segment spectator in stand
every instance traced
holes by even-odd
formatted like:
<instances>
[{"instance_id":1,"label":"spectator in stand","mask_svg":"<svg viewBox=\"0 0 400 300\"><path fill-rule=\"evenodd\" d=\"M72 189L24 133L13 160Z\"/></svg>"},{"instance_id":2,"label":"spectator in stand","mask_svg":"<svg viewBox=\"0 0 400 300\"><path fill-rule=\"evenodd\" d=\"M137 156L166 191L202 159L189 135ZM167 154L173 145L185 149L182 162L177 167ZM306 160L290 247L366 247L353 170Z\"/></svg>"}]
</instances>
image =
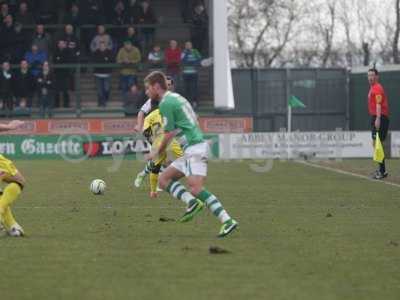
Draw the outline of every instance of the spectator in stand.
<instances>
[{"instance_id":1,"label":"spectator in stand","mask_svg":"<svg viewBox=\"0 0 400 300\"><path fill-rule=\"evenodd\" d=\"M128 0L127 7L127 9L129 21L130 24L138 24L142 13L142 8L139 0Z\"/></svg>"},{"instance_id":2,"label":"spectator in stand","mask_svg":"<svg viewBox=\"0 0 400 300\"><path fill-rule=\"evenodd\" d=\"M185 48L182 53L181 58L182 56L183 71L182 75L184 86L184 90L185 90L184 94L187 99L192 102L193 108L196 108L198 104L198 68L200 64L201 60L201 56L198 50L194 49L191 42L185 42Z\"/></svg>"},{"instance_id":3,"label":"spectator in stand","mask_svg":"<svg viewBox=\"0 0 400 300\"><path fill-rule=\"evenodd\" d=\"M130 89L130 95L129 99L127 103L125 103L125 108L129 111L138 111L141 107L148 99L146 95L144 90L140 88L141 87L137 84L133 84Z\"/></svg>"},{"instance_id":4,"label":"spectator in stand","mask_svg":"<svg viewBox=\"0 0 400 300\"><path fill-rule=\"evenodd\" d=\"M38 46L34 43L31 48L31 51L29 51L25 54L24 58L28 63L30 65L30 69L31 73L34 77L38 76L41 70L41 68L44 62L48 60L48 56L46 52L39 50Z\"/></svg>"},{"instance_id":5,"label":"spectator in stand","mask_svg":"<svg viewBox=\"0 0 400 300\"><path fill-rule=\"evenodd\" d=\"M208 16L206 12L205 8L203 4L199 4L195 6L195 7L192 19L192 23L193 25L191 29L191 40L193 44L193 47L202 53L208 53L206 47L208 40Z\"/></svg>"},{"instance_id":6,"label":"spectator in stand","mask_svg":"<svg viewBox=\"0 0 400 300\"><path fill-rule=\"evenodd\" d=\"M98 25L97 28L97 33L92 40L90 45L90 49L92 53L93 53L99 49L100 48L100 44L103 43L105 44L107 49L112 51L113 49L113 42L111 37L108 33L107 35L104 25Z\"/></svg>"},{"instance_id":7,"label":"spectator in stand","mask_svg":"<svg viewBox=\"0 0 400 300\"><path fill-rule=\"evenodd\" d=\"M50 50L52 47L52 40L50 34L46 32L43 24L38 24L36 27L35 33L32 40L32 44L33 44L37 45L39 51L43 51L44 52L48 55L50 55Z\"/></svg>"},{"instance_id":8,"label":"spectator in stand","mask_svg":"<svg viewBox=\"0 0 400 300\"><path fill-rule=\"evenodd\" d=\"M4 2L0 4L0 22L2 23L4 22L6 17L9 15L11 15L11 13L9 9L9 7L7 3Z\"/></svg>"},{"instance_id":9,"label":"spectator in stand","mask_svg":"<svg viewBox=\"0 0 400 300\"><path fill-rule=\"evenodd\" d=\"M175 83L175 89L179 91L180 84L181 58L182 52L178 45L177 41L173 40L171 40L169 44L169 49L168 47L165 51L165 57L166 71L167 75L171 77Z\"/></svg>"},{"instance_id":10,"label":"spectator in stand","mask_svg":"<svg viewBox=\"0 0 400 300\"><path fill-rule=\"evenodd\" d=\"M3 62L2 66L2 70L0 76L0 101L1 99L0 105L1 109L5 109L11 111L13 110L14 103L13 98L13 83L14 77L10 69L10 63L6 61L7 62Z\"/></svg>"},{"instance_id":11,"label":"spectator in stand","mask_svg":"<svg viewBox=\"0 0 400 300\"><path fill-rule=\"evenodd\" d=\"M60 107L61 103L61 95L63 99L63 107L68 108L70 103L69 90L71 86L72 77L72 73L71 69L63 68L56 68L54 74L55 72L55 88L54 107ZM54 64L65 64L71 62L71 52L67 47L67 43L63 40L58 40L57 47L54 54Z\"/></svg>"},{"instance_id":12,"label":"spectator in stand","mask_svg":"<svg viewBox=\"0 0 400 300\"><path fill-rule=\"evenodd\" d=\"M3 60L12 60L12 59L15 49L14 49L16 41L14 24L12 15L8 15L4 18L3 25L0 32L1 34L1 38L0 42L1 52Z\"/></svg>"},{"instance_id":13,"label":"spectator in stand","mask_svg":"<svg viewBox=\"0 0 400 300\"><path fill-rule=\"evenodd\" d=\"M132 45L139 49L141 51L142 51L141 44L141 40L133 26L129 26L127 29L126 35L121 39L119 47L122 47L125 41L128 40L132 43Z\"/></svg>"},{"instance_id":14,"label":"spectator in stand","mask_svg":"<svg viewBox=\"0 0 400 300\"><path fill-rule=\"evenodd\" d=\"M164 67L164 54L161 50L161 48L157 43L153 48L153 50L149 53L148 58L149 67L151 71L155 71L157 70L161 71Z\"/></svg>"},{"instance_id":15,"label":"spectator in stand","mask_svg":"<svg viewBox=\"0 0 400 300\"><path fill-rule=\"evenodd\" d=\"M58 8L60 5L59 0L35 0L34 11L35 11L37 16L36 17L37 22L41 24L53 24L57 23L58 19Z\"/></svg>"},{"instance_id":16,"label":"spectator in stand","mask_svg":"<svg viewBox=\"0 0 400 300\"><path fill-rule=\"evenodd\" d=\"M74 63L78 61L80 56L80 48L79 41L74 32L74 28L72 24L67 24L64 28L64 32L60 39L66 42L66 46L70 53L70 63Z\"/></svg>"},{"instance_id":17,"label":"spectator in stand","mask_svg":"<svg viewBox=\"0 0 400 300\"><path fill-rule=\"evenodd\" d=\"M155 15L154 11L150 4L149 0L144 0L142 3L142 9L141 14L139 18L139 24L144 25L154 25L157 23L157 19ZM149 27L151 28L142 28L141 33L143 37L143 45L142 49L147 52L154 43L155 28Z\"/></svg>"},{"instance_id":18,"label":"spectator in stand","mask_svg":"<svg viewBox=\"0 0 400 300\"><path fill-rule=\"evenodd\" d=\"M99 24L103 24L105 21L104 15L103 2L100 0L87 0L82 3L82 0L80 3L84 5L81 7L83 12L84 18L86 24L92 24L94 25Z\"/></svg>"},{"instance_id":19,"label":"spectator in stand","mask_svg":"<svg viewBox=\"0 0 400 300\"><path fill-rule=\"evenodd\" d=\"M119 25L119 26L128 24L129 20L129 19L126 12L124 3L122 0L118 0L113 8L113 13L110 20L109 20L111 24L115 25ZM124 29L120 28L114 28L112 32L113 37L117 40L120 40L124 33Z\"/></svg>"},{"instance_id":20,"label":"spectator in stand","mask_svg":"<svg viewBox=\"0 0 400 300\"><path fill-rule=\"evenodd\" d=\"M16 106L19 108L31 107L35 84L34 78L29 70L29 66L27 60L22 60L20 63L20 69L16 71L15 75L15 79L13 82L13 88L14 94L16 98Z\"/></svg>"},{"instance_id":21,"label":"spectator in stand","mask_svg":"<svg viewBox=\"0 0 400 300\"><path fill-rule=\"evenodd\" d=\"M32 13L29 11L27 2L22 2L19 4L19 8L15 18L16 23L19 23L23 25L30 25L35 24L35 20Z\"/></svg>"},{"instance_id":22,"label":"spectator in stand","mask_svg":"<svg viewBox=\"0 0 400 300\"><path fill-rule=\"evenodd\" d=\"M49 62L45 61L41 72L37 78L36 83L37 90L39 101L39 105L42 116L45 117L47 112L48 117L51 117L51 110L53 101L54 91L54 76L50 69Z\"/></svg>"},{"instance_id":23,"label":"spectator in stand","mask_svg":"<svg viewBox=\"0 0 400 300\"><path fill-rule=\"evenodd\" d=\"M12 62L13 64L17 64L22 60L26 50L29 47L30 43L30 34L29 34L25 31L23 31L22 25L18 23L16 23L14 28L15 28L14 36L15 44L13 53L12 58Z\"/></svg>"},{"instance_id":24,"label":"spectator in stand","mask_svg":"<svg viewBox=\"0 0 400 300\"><path fill-rule=\"evenodd\" d=\"M64 24L70 24L74 26L75 28L79 28L84 22L83 18L81 14L80 9L77 3L72 3L70 8L68 12L64 17Z\"/></svg>"},{"instance_id":25,"label":"spectator in stand","mask_svg":"<svg viewBox=\"0 0 400 300\"><path fill-rule=\"evenodd\" d=\"M136 64L138 64L141 60L141 54L138 48L134 47L131 42L128 40L124 42L124 46L118 51L117 58L117 63L123 65L123 66L120 72L121 78L120 76L121 85L123 96L124 103L126 104L129 91L132 85L137 83L137 68Z\"/></svg>"},{"instance_id":26,"label":"spectator in stand","mask_svg":"<svg viewBox=\"0 0 400 300\"><path fill-rule=\"evenodd\" d=\"M111 90L111 78L112 68L105 68L99 67L94 70L94 74L96 82L97 91L98 99L98 106L102 107L106 107L107 102L108 102ZM100 64L112 63L114 59L113 54L111 50L107 49L105 43L100 43L100 48L94 52L93 57L93 62Z\"/></svg>"}]
</instances>

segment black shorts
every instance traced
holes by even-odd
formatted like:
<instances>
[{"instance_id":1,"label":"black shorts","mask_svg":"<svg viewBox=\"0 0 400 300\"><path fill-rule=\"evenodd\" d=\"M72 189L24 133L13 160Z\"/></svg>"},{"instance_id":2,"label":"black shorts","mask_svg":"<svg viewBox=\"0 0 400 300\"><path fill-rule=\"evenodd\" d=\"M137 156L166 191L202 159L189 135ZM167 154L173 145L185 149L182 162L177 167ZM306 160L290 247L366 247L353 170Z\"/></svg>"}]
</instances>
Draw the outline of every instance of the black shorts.
<instances>
[{"instance_id":1,"label":"black shorts","mask_svg":"<svg viewBox=\"0 0 400 300\"><path fill-rule=\"evenodd\" d=\"M381 122L379 130L379 136L381 141L384 141L386 138L388 132L389 126L389 120L387 116L381 115ZM371 119L371 129L372 139L375 140L377 131L375 127L375 124L376 116L372 116Z\"/></svg>"}]
</instances>

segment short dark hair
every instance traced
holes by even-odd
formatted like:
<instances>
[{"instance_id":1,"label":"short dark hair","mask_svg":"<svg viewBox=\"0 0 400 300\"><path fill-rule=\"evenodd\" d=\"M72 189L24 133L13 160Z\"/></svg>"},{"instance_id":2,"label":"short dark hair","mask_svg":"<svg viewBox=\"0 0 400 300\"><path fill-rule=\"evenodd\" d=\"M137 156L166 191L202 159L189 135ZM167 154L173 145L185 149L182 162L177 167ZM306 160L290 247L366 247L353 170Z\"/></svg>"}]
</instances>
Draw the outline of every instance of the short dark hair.
<instances>
[{"instance_id":1,"label":"short dark hair","mask_svg":"<svg viewBox=\"0 0 400 300\"><path fill-rule=\"evenodd\" d=\"M167 84L167 80L166 75L162 72L158 71L154 71L147 75L145 79L146 80L144 80L146 84L154 85L154 84L158 83L162 89L167 90L168 85Z\"/></svg>"},{"instance_id":2,"label":"short dark hair","mask_svg":"<svg viewBox=\"0 0 400 300\"><path fill-rule=\"evenodd\" d=\"M377 69L375 68L371 68L368 70L368 74L369 72L373 72L376 74L374 75L379 75L379 73Z\"/></svg>"}]
</instances>

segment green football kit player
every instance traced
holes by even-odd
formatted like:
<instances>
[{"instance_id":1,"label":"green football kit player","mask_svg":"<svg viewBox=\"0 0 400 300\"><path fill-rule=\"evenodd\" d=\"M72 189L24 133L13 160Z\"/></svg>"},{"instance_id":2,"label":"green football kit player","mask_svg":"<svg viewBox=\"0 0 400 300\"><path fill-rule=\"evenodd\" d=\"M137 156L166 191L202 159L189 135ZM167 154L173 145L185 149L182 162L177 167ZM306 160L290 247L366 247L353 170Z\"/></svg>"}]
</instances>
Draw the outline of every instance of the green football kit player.
<instances>
[{"instance_id":1,"label":"green football kit player","mask_svg":"<svg viewBox=\"0 0 400 300\"><path fill-rule=\"evenodd\" d=\"M197 121L197 117L188 101L179 94L168 91L165 75L162 72L156 71L148 75L145 80L146 92L148 96L159 101L159 109L163 120L164 132L164 138L159 147L146 156L148 160L156 158L158 153L162 153L170 142L175 138L180 144L184 151L184 155L171 163L163 172L159 178L159 186L164 190L174 197L186 203L187 207L186 211L180 220L182 222L188 222L206 206L220 221L222 224L218 237L223 237L228 235L238 227L238 223L232 218L223 207L218 198L204 187L204 183L207 175L209 145L205 139ZM189 190L184 187L178 180L186 176Z\"/></svg>"}]
</instances>

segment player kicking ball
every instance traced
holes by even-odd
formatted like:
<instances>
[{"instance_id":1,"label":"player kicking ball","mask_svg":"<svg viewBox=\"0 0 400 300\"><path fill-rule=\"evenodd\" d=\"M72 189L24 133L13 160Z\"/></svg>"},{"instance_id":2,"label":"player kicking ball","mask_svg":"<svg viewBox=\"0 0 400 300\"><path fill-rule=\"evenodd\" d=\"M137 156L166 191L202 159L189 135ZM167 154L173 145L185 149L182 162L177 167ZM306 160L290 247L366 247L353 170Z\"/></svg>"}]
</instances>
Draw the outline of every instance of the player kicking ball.
<instances>
[{"instance_id":1,"label":"player kicking ball","mask_svg":"<svg viewBox=\"0 0 400 300\"><path fill-rule=\"evenodd\" d=\"M0 179L7 184L2 193L0 197L0 223L6 231L10 236L17 237L24 236L24 230L15 220L11 210L11 206L15 200L19 197L25 184L25 180L21 173L17 170L12 161L8 160L2 155L0 155ZM5 124L0 124L0 131L8 131L18 129L25 123L19 120L15 120Z\"/></svg>"},{"instance_id":2,"label":"player kicking ball","mask_svg":"<svg viewBox=\"0 0 400 300\"><path fill-rule=\"evenodd\" d=\"M179 94L168 91L166 77L162 72L156 71L148 75L145 79L146 93L152 99L159 101L159 107L160 113L163 119L164 135L162 140L158 148L154 148L146 157L147 160L152 160L158 157L159 153L163 153L172 140L176 138L184 150L183 156L175 160L163 171L159 177L159 184L162 189L183 202L187 205L187 210L180 220L180 222L186 222L190 220L203 209L205 204L210 210L221 222L222 226L218 235L220 237L224 237L228 235L238 227L238 223L232 218L228 214L217 197L204 188L204 184L207 174L207 168L209 145L204 139L203 134L197 122L197 117L188 101ZM190 192L177 180L186 177Z\"/></svg>"}]
</instances>

